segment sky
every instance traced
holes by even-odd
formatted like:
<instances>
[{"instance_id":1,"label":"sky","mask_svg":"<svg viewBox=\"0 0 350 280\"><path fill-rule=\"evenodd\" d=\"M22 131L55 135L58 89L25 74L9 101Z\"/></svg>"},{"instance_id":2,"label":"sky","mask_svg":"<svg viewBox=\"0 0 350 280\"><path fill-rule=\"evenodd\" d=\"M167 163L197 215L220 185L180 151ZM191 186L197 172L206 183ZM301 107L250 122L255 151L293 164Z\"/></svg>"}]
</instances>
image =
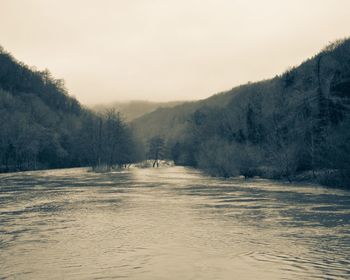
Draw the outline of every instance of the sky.
<instances>
[{"instance_id":1,"label":"sky","mask_svg":"<svg viewBox=\"0 0 350 280\"><path fill-rule=\"evenodd\" d=\"M244 83L273 77L283 72L289 67L297 65L318 52L330 42L350 35L350 0L344 0L0 0L0 44L19 60L40 70L49 69L54 77L64 79L69 92L84 104L105 103L116 101L137 100L169 101L174 100L193 100L202 99Z\"/></svg>"}]
</instances>

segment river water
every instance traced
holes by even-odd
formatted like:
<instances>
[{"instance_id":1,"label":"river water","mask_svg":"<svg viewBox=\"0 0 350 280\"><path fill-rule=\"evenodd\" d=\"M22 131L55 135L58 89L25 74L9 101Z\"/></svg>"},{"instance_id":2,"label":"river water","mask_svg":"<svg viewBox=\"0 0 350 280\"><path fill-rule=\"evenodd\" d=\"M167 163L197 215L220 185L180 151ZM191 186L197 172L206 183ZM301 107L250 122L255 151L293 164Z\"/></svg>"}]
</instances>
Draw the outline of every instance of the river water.
<instances>
[{"instance_id":1,"label":"river water","mask_svg":"<svg viewBox=\"0 0 350 280\"><path fill-rule=\"evenodd\" d=\"M293 185L265 180L218 179L209 177L196 170L180 167L154 169L132 169L125 171L100 174L89 172L85 169L67 169L4 174L0 175L0 279L199 279L350 279L350 192L307 185Z\"/></svg>"}]
</instances>

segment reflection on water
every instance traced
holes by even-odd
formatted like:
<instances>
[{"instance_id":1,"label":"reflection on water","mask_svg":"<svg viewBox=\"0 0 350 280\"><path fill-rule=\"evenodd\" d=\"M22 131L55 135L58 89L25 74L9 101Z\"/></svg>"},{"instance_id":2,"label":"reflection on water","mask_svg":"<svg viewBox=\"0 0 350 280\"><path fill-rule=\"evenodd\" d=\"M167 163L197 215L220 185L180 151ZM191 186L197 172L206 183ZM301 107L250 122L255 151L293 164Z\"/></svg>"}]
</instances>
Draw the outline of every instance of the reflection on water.
<instances>
[{"instance_id":1,"label":"reflection on water","mask_svg":"<svg viewBox=\"0 0 350 280\"><path fill-rule=\"evenodd\" d=\"M128 171L100 174L96 174L83 169L71 169L5 174L0 175L0 279L116 279L120 278L141 279L350 279L350 192L329 189L313 186L294 186L263 180L246 181L237 179L223 180L208 177L197 171L180 167L154 169L132 169Z\"/></svg>"}]
</instances>

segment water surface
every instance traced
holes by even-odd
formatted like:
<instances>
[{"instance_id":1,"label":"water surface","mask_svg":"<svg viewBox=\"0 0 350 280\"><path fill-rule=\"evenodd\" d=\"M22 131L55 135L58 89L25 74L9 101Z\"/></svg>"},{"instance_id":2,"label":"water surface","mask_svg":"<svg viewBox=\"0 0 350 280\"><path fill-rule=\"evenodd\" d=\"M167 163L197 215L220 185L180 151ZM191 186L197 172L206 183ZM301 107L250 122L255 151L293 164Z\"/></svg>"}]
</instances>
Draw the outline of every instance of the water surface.
<instances>
[{"instance_id":1,"label":"water surface","mask_svg":"<svg viewBox=\"0 0 350 280\"><path fill-rule=\"evenodd\" d=\"M284 184L265 180L247 180L210 178L198 171L181 167L153 169L131 169L126 171L101 174L89 172L85 169L70 169L4 174L0 175L0 279L221 279L350 279L350 192L313 186Z\"/></svg>"}]
</instances>

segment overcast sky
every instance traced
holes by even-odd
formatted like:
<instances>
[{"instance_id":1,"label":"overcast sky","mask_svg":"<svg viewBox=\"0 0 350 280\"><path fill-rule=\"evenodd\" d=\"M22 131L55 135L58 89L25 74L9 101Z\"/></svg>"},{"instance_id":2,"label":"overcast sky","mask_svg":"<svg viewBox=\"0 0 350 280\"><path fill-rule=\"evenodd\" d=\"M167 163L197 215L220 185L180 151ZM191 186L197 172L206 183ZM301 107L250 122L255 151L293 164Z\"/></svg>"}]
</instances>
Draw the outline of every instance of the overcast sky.
<instances>
[{"instance_id":1,"label":"overcast sky","mask_svg":"<svg viewBox=\"0 0 350 280\"><path fill-rule=\"evenodd\" d=\"M65 80L70 93L86 104L135 99L144 99L160 101L176 100L201 99L243 83L272 77L282 72L290 66L297 65L320 50L331 41L350 35L350 0L344 0L0 0L0 44L20 60L41 70L47 68L57 77Z\"/></svg>"}]
</instances>

